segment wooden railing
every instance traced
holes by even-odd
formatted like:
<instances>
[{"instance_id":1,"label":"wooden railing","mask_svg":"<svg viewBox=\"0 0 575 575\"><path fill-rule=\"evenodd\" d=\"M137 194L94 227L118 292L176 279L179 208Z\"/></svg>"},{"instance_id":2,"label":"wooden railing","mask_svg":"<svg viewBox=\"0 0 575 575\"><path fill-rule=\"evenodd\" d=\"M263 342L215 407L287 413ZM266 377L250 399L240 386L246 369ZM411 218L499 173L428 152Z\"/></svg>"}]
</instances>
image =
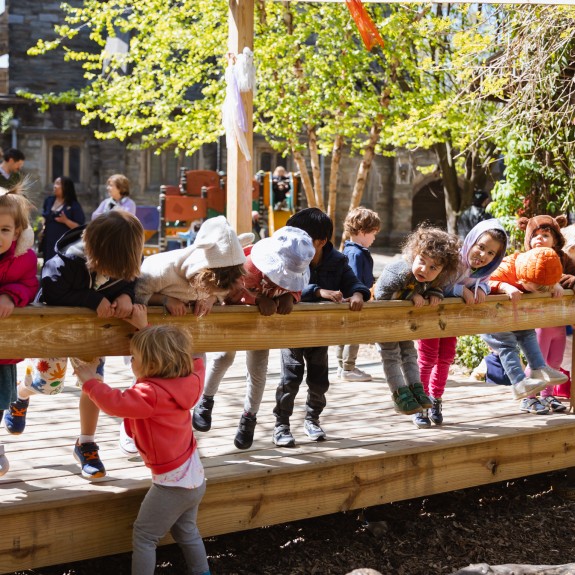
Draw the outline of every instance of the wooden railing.
<instances>
[{"instance_id":1,"label":"wooden railing","mask_svg":"<svg viewBox=\"0 0 575 575\"><path fill-rule=\"evenodd\" d=\"M440 306L416 308L408 301L367 302L361 312L351 312L345 303L297 304L291 314L263 317L254 306L226 306L214 308L208 316L197 318L191 314L181 317L170 316L161 308L149 308L150 324L168 323L182 326L189 330L194 338L196 351L200 352L313 346L393 341L474 334L563 325L575 323L575 299L570 289L562 298L552 298L548 295L525 294L515 306L503 295L489 296L484 304L466 306L459 297L446 299ZM69 356L86 358L98 356L129 355L129 339L134 329L123 320L98 318L93 311L83 308L31 306L15 310L11 317L0 322L0 358Z\"/></svg>"}]
</instances>

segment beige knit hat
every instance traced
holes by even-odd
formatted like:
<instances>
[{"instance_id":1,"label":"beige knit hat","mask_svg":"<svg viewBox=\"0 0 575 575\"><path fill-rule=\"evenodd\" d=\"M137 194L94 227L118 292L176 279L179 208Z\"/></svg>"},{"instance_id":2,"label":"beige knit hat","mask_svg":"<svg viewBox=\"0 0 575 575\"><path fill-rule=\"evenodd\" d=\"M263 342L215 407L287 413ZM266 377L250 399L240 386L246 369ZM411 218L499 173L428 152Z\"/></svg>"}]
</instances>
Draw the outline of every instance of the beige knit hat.
<instances>
[{"instance_id":1,"label":"beige knit hat","mask_svg":"<svg viewBox=\"0 0 575 575\"><path fill-rule=\"evenodd\" d=\"M181 266L185 271L186 279L190 280L193 275L204 268L221 268L244 264L246 260L242 247L253 242L254 235L250 233L238 235L231 227L224 216L218 216L206 220L202 225L193 244L184 250L181 260Z\"/></svg>"}]
</instances>

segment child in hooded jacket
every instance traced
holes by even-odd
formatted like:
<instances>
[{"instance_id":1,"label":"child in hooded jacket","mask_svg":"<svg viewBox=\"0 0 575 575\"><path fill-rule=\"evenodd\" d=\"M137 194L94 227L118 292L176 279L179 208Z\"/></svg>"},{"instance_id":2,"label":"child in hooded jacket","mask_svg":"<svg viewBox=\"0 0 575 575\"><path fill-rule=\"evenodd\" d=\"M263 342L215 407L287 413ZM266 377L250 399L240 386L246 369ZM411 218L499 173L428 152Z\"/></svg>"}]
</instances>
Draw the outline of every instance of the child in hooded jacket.
<instances>
[{"instance_id":1,"label":"child in hooded jacket","mask_svg":"<svg viewBox=\"0 0 575 575\"><path fill-rule=\"evenodd\" d=\"M253 234L249 233L238 236L223 216L218 216L203 223L193 244L188 247L151 255L144 260L136 286L136 302L149 305L163 305L171 315L182 316L186 314L189 306L193 306L194 314L199 317L208 314L216 302L222 303L230 291L239 285L244 274L244 264L246 260L242 246L253 242Z\"/></svg>"},{"instance_id":2,"label":"child in hooded jacket","mask_svg":"<svg viewBox=\"0 0 575 575\"><path fill-rule=\"evenodd\" d=\"M254 245L244 248L247 258L245 265L244 285L230 293L224 302L229 305L242 304L257 305L261 314L268 317L274 314L286 315L292 312L293 305L301 300L301 291L307 284L309 277L309 264L315 253L312 241L306 232L297 228L286 226L276 231L272 237L262 239ZM266 382L269 350L246 350L247 379L244 407L234 441L235 446L239 449L248 449L253 443L254 432L257 421L256 416L260 406ZM207 431L211 428L214 397L226 372L235 360L236 351L210 354L206 375L206 384L201 400L194 409L193 420L194 428L199 431Z\"/></svg>"},{"instance_id":3,"label":"child in hooded jacket","mask_svg":"<svg viewBox=\"0 0 575 575\"><path fill-rule=\"evenodd\" d=\"M445 297L461 297L467 305L483 303L490 290L487 281L490 275L499 265L505 255L507 244L507 234L497 219L488 219L480 222L472 228L465 238L461 250L459 275L454 285L444 290ZM419 369L424 390L433 403L431 407L413 415L413 422L417 428L429 428L432 422L437 425L443 424L442 399L449 373L449 369L455 359L457 337L447 337L419 340L417 344Z\"/></svg>"},{"instance_id":4,"label":"child in hooded jacket","mask_svg":"<svg viewBox=\"0 0 575 575\"><path fill-rule=\"evenodd\" d=\"M144 230L138 219L127 211L115 210L98 217L85 226L74 228L64 234L56 244L56 255L45 263L42 272L41 287L36 300L49 305L86 307L95 311L100 318L114 318L127 319L132 315L135 280L139 273L144 243ZM56 395L62 390L67 370L67 357L35 359L32 367L28 367L23 381L18 386L18 400L13 403L5 417L6 429L13 434L21 434L25 428L30 397L35 394ZM80 434L73 449L74 456L81 466L83 478L93 480L103 478L107 473L98 453L99 448L95 441L99 410L86 394L82 393L79 401L80 419ZM91 363L101 377L103 373L104 358L92 358ZM76 358L70 358L74 367L84 362Z\"/></svg>"},{"instance_id":5,"label":"child in hooded jacket","mask_svg":"<svg viewBox=\"0 0 575 575\"><path fill-rule=\"evenodd\" d=\"M438 305L443 299L443 287L452 284L458 272L460 243L457 237L437 228L423 226L414 231L407 239L402 251L402 259L387 265L376 282L374 294L376 300L390 300L394 299L411 300L416 307L422 307L427 300L432 307ZM381 357L386 380L392 394L392 398L396 412L411 415L433 407L433 402L427 395L421 382L414 341L409 340L398 342L384 342L375 344Z\"/></svg>"},{"instance_id":6,"label":"child in hooded jacket","mask_svg":"<svg viewBox=\"0 0 575 575\"><path fill-rule=\"evenodd\" d=\"M32 206L21 193L24 189L25 184L20 184L10 190L0 188L0 318L8 318L16 307L24 307L34 299L39 286L37 278L37 258L33 248L34 234L29 224L29 213ZM0 421L3 414L17 398L17 378L16 365L22 359L2 359L0 363ZM5 453L4 445L0 443L0 477L9 471L9 463Z\"/></svg>"},{"instance_id":7,"label":"child in hooded jacket","mask_svg":"<svg viewBox=\"0 0 575 575\"><path fill-rule=\"evenodd\" d=\"M204 364L201 358L193 359L191 336L184 330L169 325L147 326L146 306L135 304L130 322L139 329L131 339L132 367L137 382L125 391L110 387L100 380L93 366L83 365L76 367L76 373L83 383L83 390L100 409L113 416L124 418L126 431L133 439L146 465L152 472L152 485L142 503L133 528L132 575L153 575L156 564L156 550L159 540L169 531L182 550L190 575L210 575L209 567L203 542L197 526L198 507L206 489L204 472L192 430L190 410L200 397L204 379Z\"/></svg>"},{"instance_id":8,"label":"child in hooded jacket","mask_svg":"<svg viewBox=\"0 0 575 575\"><path fill-rule=\"evenodd\" d=\"M566 241L561 232L561 228L567 225L567 218L563 216L553 217L546 215L541 215L530 218L523 217L518 220L518 227L525 231L524 244L525 252L537 247L545 247L552 248L560 258L564 274L560 279L561 287L571 287L575 281L575 263L562 251ZM566 330L564 325L535 329L538 343L543 357L548 365L556 370L560 370L566 345ZM524 412L543 415L549 413L558 413L566 411L567 407L556 398L553 393L553 386L549 385L541 391L539 400L534 394L522 400L520 409Z\"/></svg>"},{"instance_id":9,"label":"child in hooded jacket","mask_svg":"<svg viewBox=\"0 0 575 575\"><path fill-rule=\"evenodd\" d=\"M568 380L565 375L547 365L538 344L534 329L485 334L480 337L498 354L504 369L511 382L512 395L516 399L528 398L545 388L550 384L557 385ZM563 275L563 269L560 258L552 248L537 247L523 253L515 253L504 258L489 280L489 284L493 293L506 293L512 302L518 302L524 292L537 293L535 292L551 293L552 297L562 297L563 290L559 282ZM518 347L523 351L531 371L529 378L522 367Z\"/></svg>"},{"instance_id":10,"label":"child in hooded jacket","mask_svg":"<svg viewBox=\"0 0 575 575\"><path fill-rule=\"evenodd\" d=\"M291 432L290 418L293 413L295 399L304 378L304 373L307 365L306 382L308 386L304 424L304 433L313 441L320 441L326 439L326 434L320 425L319 418L326 404L326 396L329 386L328 346L281 349L281 378L276 393L276 405L273 411L276 419L272 440L275 445L282 447L295 447L295 440ZM334 248L330 240L333 233L333 224L328 215L318 208L306 208L288 218L287 224L305 231L312 239L315 252L309 267L310 275L309 282L302 292L302 302L312 302L329 301L336 303L348 303L350 311L361 311L364 301L368 301L371 296L369 288L360 282L349 265L345 256Z\"/></svg>"}]
</instances>

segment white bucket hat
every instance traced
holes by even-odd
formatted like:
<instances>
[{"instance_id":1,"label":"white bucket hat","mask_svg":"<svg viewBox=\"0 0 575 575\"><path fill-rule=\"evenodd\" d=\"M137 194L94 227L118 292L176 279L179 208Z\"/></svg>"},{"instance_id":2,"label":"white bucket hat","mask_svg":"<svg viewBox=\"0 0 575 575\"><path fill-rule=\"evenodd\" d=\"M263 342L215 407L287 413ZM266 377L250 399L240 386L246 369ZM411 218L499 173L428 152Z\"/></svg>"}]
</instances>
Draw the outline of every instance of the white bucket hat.
<instances>
[{"instance_id":1,"label":"white bucket hat","mask_svg":"<svg viewBox=\"0 0 575 575\"><path fill-rule=\"evenodd\" d=\"M315 254L312 238L304 231L298 228L287 226L276 231L271 237L262 239L253 246L251 253L252 263L275 284L284 289L291 291L302 291L309 281L310 274L309 265Z\"/></svg>"}]
</instances>

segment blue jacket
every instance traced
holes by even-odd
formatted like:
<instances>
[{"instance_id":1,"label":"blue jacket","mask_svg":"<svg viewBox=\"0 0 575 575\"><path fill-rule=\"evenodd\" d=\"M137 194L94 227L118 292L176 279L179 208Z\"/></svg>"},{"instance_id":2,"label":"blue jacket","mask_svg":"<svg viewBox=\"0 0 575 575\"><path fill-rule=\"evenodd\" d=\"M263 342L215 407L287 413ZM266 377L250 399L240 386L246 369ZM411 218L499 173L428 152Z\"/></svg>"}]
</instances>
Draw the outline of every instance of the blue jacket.
<instances>
[{"instance_id":1,"label":"blue jacket","mask_svg":"<svg viewBox=\"0 0 575 575\"><path fill-rule=\"evenodd\" d=\"M310 278L309 283L302 292L301 302L312 302L325 301L314 294L318 289L337 290L341 291L344 297L350 297L356 292L360 292L363 296L364 301L369 300L371 296L370 291L362 282L360 282L348 263L347 257L333 247L332 242L327 242L323 249L321 262L316 266L310 266Z\"/></svg>"},{"instance_id":2,"label":"blue jacket","mask_svg":"<svg viewBox=\"0 0 575 575\"><path fill-rule=\"evenodd\" d=\"M374 263L373 258L368 248L362 246L349 240L345 242L343 253L348 259L349 264L359 280L370 289L375 282L373 273Z\"/></svg>"},{"instance_id":3,"label":"blue jacket","mask_svg":"<svg viewBox=\"0 0 575 575\"><path fill-rule=\"evenodd\" d=\"M60 238L56 244L56 255L46 262L42 271L41 286L36 301L51 305L87 307L96 310L101 302L106 297L111 303L122 294L127 294L134 302L134 291L135 281L130 282L123 280L110 279L96 289L95 284L96 274L88 270L85 256L83 252L84 247L81 239L85 226L81 226L70 230Z\"/></svg>"}]
</instances>

